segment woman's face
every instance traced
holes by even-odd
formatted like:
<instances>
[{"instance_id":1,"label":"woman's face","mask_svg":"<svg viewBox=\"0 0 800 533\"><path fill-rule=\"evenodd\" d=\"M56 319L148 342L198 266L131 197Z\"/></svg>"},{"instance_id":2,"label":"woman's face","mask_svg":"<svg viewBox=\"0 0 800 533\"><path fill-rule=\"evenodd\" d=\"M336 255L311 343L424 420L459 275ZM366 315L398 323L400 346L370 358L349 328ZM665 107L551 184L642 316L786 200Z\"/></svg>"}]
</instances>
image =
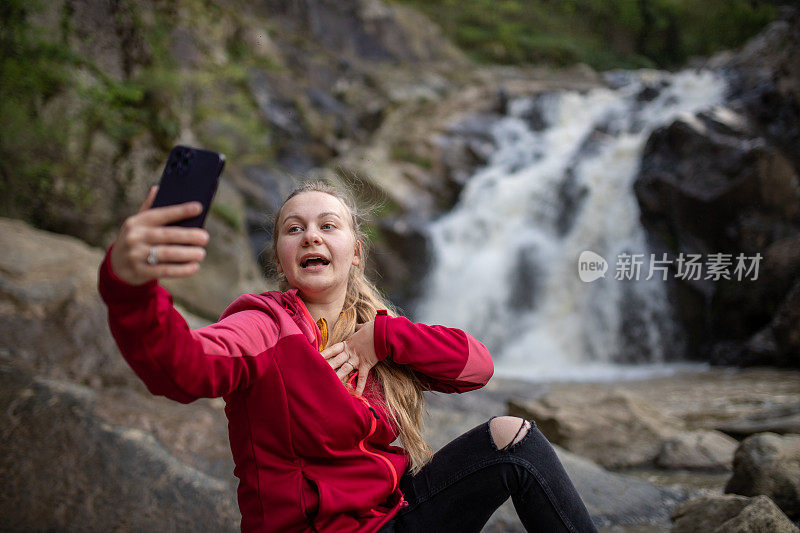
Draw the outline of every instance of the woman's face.
<instances>
[{"instance_id":1,"label":"woman's face","mask_svg":"<svg viewBox=\"0 0 800 533\"><path fill-rule=\"evenodd\" d=\"M277 269L285 275L290 286L297 288L304 299L318 300L343 295L346 291L350 267L359 264L360 258L349 211L338 198L323 192L310 191L298 194L285 203L279 214L276 250Z\"/></svg>"}]
</instances>

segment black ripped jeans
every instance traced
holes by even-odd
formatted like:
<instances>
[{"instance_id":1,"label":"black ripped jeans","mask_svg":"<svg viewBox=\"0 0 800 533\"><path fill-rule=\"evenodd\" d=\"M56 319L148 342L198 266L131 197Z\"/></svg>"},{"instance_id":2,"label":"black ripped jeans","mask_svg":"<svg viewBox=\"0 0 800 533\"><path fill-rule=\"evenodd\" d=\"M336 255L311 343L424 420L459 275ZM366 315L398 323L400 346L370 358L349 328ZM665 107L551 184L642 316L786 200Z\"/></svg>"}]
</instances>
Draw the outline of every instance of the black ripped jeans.
<instances>
[{"instance_id":1,"label":"black ripped jeans","mask_svg":"<svg viewBox=\"0 0 800 533\"><path fill-rule=\"evenodd\" d=\"M400 487L410 506L402 509L379 533L432 532L479 532L497 508L510 497L522 523L528 531L555 532L596 532L587 510L557 457L551 445L531 420L531 428L522 440L498 451L490 432L489 422L481 424L451 442L434 455L430 462L414 477L407 473L401 478Z\"/></svg>"}]
</instances>

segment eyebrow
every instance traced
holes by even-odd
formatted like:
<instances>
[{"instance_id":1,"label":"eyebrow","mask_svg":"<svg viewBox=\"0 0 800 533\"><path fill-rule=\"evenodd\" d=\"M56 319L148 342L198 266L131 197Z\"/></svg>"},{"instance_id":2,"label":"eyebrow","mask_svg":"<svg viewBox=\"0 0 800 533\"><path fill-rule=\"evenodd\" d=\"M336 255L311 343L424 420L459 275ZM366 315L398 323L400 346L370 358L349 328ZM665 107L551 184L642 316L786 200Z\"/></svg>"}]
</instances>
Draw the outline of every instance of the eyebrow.
<instances>
[{"instance_id":1,"label":"eyebrow","mask_svg":"<svg viewBox=\"0 0 800 533\"><path fill-rule=\"evenodd\" d=\"M342 220L341 216L334 212L329 211L325 212L319 214L317 218L320 219L324 218L328 216L333 216L340 220ZM300 215L294 214L290 214L283 220L282 225L286 223L289 219L294 218L301 219Z\"/></svg>"}]
</instances>

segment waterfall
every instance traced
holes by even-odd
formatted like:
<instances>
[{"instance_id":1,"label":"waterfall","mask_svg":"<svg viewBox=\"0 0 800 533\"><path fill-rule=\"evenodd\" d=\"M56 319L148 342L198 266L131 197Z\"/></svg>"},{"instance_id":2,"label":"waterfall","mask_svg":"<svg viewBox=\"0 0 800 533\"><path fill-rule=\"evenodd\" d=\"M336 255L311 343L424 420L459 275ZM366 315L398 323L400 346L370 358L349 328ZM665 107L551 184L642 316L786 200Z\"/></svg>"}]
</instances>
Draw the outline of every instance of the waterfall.
<instances>
[{"instance_id":1,"label":"waterfall","mask_svg":"<svg viewBox=\"0 0 800 533\"><path fill-rule=\"evenodd\" d=\"M723 102L726 85L720 75L707 71L685 71L674 74L652 71L609 73L609 86L584 92L564 91L511 100L507 114L492 127L491 135L496 147L488 162L469 179L454 209L430 225L433 264L415 314L421 321L463 328L484 342L493 353L497 375L531 379L611 379L662 370L671 353L680 352L671 309L666 300L666 282L657 276L646 282L647 260L639 280L614 280L619 253L650 255L632 186L647 138L653 129ZM587 249L603 257L609 265L605 277L591 282L580 281L577 258Z\"/></svg>"}]
</instances>

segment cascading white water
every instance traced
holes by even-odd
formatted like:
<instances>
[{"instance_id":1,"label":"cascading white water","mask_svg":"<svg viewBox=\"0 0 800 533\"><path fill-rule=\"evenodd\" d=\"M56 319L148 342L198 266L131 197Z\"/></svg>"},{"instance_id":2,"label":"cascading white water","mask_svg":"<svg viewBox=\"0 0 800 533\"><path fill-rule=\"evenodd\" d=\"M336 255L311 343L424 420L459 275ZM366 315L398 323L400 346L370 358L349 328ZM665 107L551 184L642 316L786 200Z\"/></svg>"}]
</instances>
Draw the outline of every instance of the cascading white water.
<instances>
[{"instance_id":1,"label":"cascading white water","mask_svg":"<svg viewBox=\"0 0 800 533\"><path fill-rule=\"evenodd\" d=\"M615 265L620 252L650 254L632 188L646 140L654 128L722 103L726 86L722 78L708 71L686 71L675 74L650 71L614 73L617 89L600 88L584 93L567 91L519 99L509 103L509 115L498 122L492 130L496 148L487 165L469 179L454 210L433 223L430 229L434 262L415 315L424 322L461 327L485 342L493 354L498 375L532 379L607 379L657 372L676 339L670 335L673 318L666 302L665 282L660 279L614 280ZM609 262L606 277L587 283L578 277L578 257L583 250L595 251Z\"/></svg>"}]
</instances>

